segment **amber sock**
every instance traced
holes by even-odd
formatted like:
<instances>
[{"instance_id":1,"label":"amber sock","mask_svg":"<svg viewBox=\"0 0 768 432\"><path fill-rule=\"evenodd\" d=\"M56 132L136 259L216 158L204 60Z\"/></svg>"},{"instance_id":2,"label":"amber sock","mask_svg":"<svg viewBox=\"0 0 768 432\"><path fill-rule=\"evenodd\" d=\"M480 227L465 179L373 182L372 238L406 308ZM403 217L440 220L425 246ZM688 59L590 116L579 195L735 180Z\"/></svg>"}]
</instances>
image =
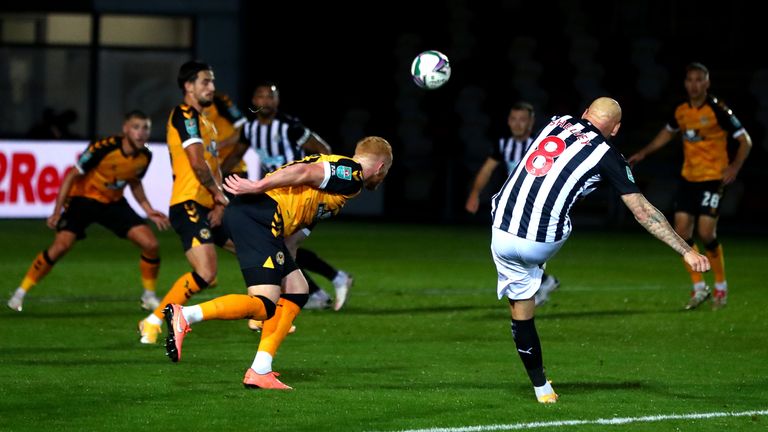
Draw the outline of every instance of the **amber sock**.
<instances>
[{"instance_id":1,"label":"amber sock","mask_svg":"<svg viewBox=\"0 0 768 432\"><path fill-rule=\"evenodd\" d=\"M141 254L139 265L142 283L145 291L150 291L154 292L156 289L156 284L159 272L160 260L159 258L149 258Z\"/></svg>"},{"instance_id":2,"label":"amber sock","mask_svg":"<svg viewBox=\"0 0 768 432\"><path fill-rule=\"evenodd\" d=\"M198 305L184 308L184 316L192 323L204 320L228 320L245 319L268 320L270 316L274 315L276 307L274 303L266 297L260 296L251 296L243 294L232 294L216 298ZM201 308L201 314L197 315L193 309L197 307ZM186 310L190 309L189 317Z\"/></svg>"},{"instance_id":3,"label":"amber sock","mask_svg":"<svg viewBox=\"0 0 768 432\"><path fill-rule=\"evenodd\" d=\"M20 286L24 291L28 291L30 289L46 276L50 271L55 263L49 256L46 249L37 255L30 266Z\"/></svg>"},{"instance_id":4,"label":"amber sock","mask_svg":"<svg viewBox=\"0 0 768 432\"><path fill-rule=\"evenodd\" d=\"M157 309L153 310L153 315L161 320L164 316L163 310L167 304L185 304L192 295L209 286L207 282L195 272L188 272L181 276L174 284L170 290L161 301Z\"/></svg>"},{"instance_id":5,"label":"amber sock","mask_svg":"<svg viewBox=\"0 0 768 432\"><path fill-rule=\"evenodd\" d=\"M283 294L278 302L274 316L265 322L262 331L262 335L258 350L269 353L273 358L281 344L287 335L295 318L300 312L301 308L307 302L308 294Z\"/></svg>"},{"instance_id":6,"label":"amber sock","mask_svg":"<svg viewBox=\"0 0 768 432\"><path fill-rule=\"evenodd\" d=\"M705 245L705 253L710 262L712 273L713 271L716 286L725 286L726 277L725 274L725 267L722 244L721 246L717 240Z\"/></svg>"}]
</instances>

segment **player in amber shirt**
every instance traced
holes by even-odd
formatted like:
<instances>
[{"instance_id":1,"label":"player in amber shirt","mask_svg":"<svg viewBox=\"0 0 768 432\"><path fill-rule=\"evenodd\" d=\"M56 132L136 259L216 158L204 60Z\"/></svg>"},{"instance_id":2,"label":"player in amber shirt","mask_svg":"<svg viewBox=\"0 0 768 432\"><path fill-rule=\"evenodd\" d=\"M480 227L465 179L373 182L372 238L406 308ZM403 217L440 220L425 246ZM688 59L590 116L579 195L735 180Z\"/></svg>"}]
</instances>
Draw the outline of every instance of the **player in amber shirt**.
<instances>
[{"instance_id":1,"label":"player in amber shirt","mask_svg":"<svg viewBox=\"0 0 768 432\"><path fill-rule=\"evenodd\" d=\"M248 290L248 295L226 295L195 306L168 305L165 312L168 329L166 351L172 361L180 361L182 344L185 334L190 331L190 324L205 320L221 319L228 320L249 318L265 321L257 354L243 381L246 387L288 390L292 389L279 381L272 370L272 359L291 327L293 322L308 298L309 287L305 278L294 262L294 254L299 242L304 238L318 221L336 215L348 200L358 194L362 188L374 189L385 179L392 162L391 146L381 137L368 137L357 143L355 154L352 158L334 155L314 155L287 165L258 181L252 181L235 176L226 178L226 189L237 196L225 214L225 224L236 246L238 259Z\"/></svg>"},{"instance_id":2,"label":"player in amber shirt","mask_svg":"<svg viewBox=\"0 0 768 432\"><path fill-rule=\"evenodd\" d=\"M222 215L229 201L223 192L216 150L216 130L210 121L200 113L213 103L214 87L214 74L211 66L201 62L191 61L182 65L178 75L177 82L184 95L184 102L172 109L167 126L167 141L172 163L173 185L169 211L171 224L179 236L192 270L182 275L174 284L155 310L145 319L139 322L142 343L154 344L161 330L164 306L170 303L184 303L195 293L207 287L215 280L217 272L217 259L214 245L222 246L231 245L221 227Z\"/></svg>"},{"instance_id":3,"label":"player in amber shirt","mask_svg":"<svg viewBox=\"0 0 768 432\"><path fill-rule=\"evenodd\" d=\"M713 308L718 309L726 305L728 288L725 274L723 252L716 235L719 207L724 187L735 180L753 145L750 136L733 113L722 101L708 93L710 83L708 70L702 63L690 63L686 69L685 86L689 99L676 107L674 116L649 144L628 159L629 163L636 163L668 143L680 132L682 133L684 160L682 171L683 182L676 197L674 223L676 232L695 248L694 227L703 244L714 273L715 285ZM710 297L711 293L701 274L686 266L694 285L686 309L694 309ZM727 148L728 136L738 141L739 146L733 160L729 160Z\"/></svg>"},{"instance_id":4,"label":"player in amber shirt","mask_svg":"<svg viewBox=\"0 0 768 432\"><path fill-rule=\"evenodd\" d=\"M213 123L217 133L217 146L219 165L223 168L223 161L234 151L240 136L242 126L248 121L239 109L226 94L215 92L213 104L204 108L203 113L209 121ZM231 174L235 174L248 179L247 166L244 160L241 157L238 162L229 170L222 173L224 178Z\"/></svg>"},{"instance_id":5,"label":"player in amber shirt","mask_svg":"<svg viewBox=\"0 0 768 432\"><path fill-rule=\"evenodd\" d=\"M93 223L99 223L121 238L126 238L142 249L139 264L144 291L141 299L142 307L147 310L157 307L159 302L155 294L156 282L160 263L157 239L145 222L129 205L122 194L128 184L137 202L161 231L170 226L167 216L153 208L147 199L141 181L151 161L151 154L146 144L150 135L151 122L147 115L139 111L132 111L125 115L121 136L113 136L92 142L82 154L74 168L65 175L57 197L53 213L47 220L47 226L57 231L54 242L36 257L16 292L7 304L9 308L21 312L26 293L50 271L55 263L73 247L76 241L86 238L86 228Z\"/></svg>"}]
</instances>

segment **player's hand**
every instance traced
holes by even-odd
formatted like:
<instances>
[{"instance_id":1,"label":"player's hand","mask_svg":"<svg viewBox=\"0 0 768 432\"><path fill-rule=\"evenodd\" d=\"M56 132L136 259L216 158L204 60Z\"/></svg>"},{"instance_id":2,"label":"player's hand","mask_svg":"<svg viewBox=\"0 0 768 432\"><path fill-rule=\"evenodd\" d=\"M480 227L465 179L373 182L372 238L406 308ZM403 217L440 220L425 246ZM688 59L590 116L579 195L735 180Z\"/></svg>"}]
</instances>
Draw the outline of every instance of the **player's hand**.
<instances>
[{"instance_id":1,"label":"player's hand","mask_svg":"<svg viewBox=\"0 0 768 432\"><path fill-rule=\"evenodd\" d=\"M208 213L208 220L211 227L213 228L221 225L223 217L224 209L225 207L221 205L215 205L213 209Z\"/></svg>"},{"instance_id":2,"label":"player's hand","mask_svg":"<svg viewBox=\"0 0 768 432\"><path fill-rule=\"evenodd\" d=\"M46 222L47 226L51 229L56 229L58 223L60 219L61 215L59 212L55 212L55 213L48 217Z\"/></svg>"},{"instance_id":3,"label":"player's hand","mask_svg":"<svg viewBox=\"0 0 768 432\"><path fill-rule=\"evenodd\" d=\"M726 167L723 171L723 184L726 185L733 183L738 175L739 169L732 164Z\"/></svg>"},{"instance_id":4,"label":"player's hand","mask_svg":"<svg viewBox=\"0 0 768 432\"><path fill-rule=\"evenodd\" d=\"M227 206L229 203L229 199L223 192L219 191L214 197L214 200L216 205Z\"/></svg>"},{"instance_id":5,"label":"player's hand","mask_svg":"<svg viewBox=\"0 0 768 432\"><path fill-rule=\"evenodd\" d=\"M256 193L260 192L256 186L256 182L254 182L236 175L231 175L226 178L223 186L225 190L235 195L239 195L249 193Z\"/></svg>"},{"instance_id":6,"label":"player's hand","mask_svg":"<svg viewBox=\"0 0 768 432\"><path fill-rule=\"evenodd\" d=\"M156 210L151 210L153 211L148 212L147 217L157 226L158 230L162 231L166 230L171 226L170 221L166 215Z\"/></svg>"},{"instance_id":7,"label":"player's hand","mask_svg":"<svg viewBox=\"0 0 768 432\"><path fill-rule=\"evenodd\" d=\"M632 166L641 161L645 158L645 155L640 152L639 152L632 155L631 155L627 161L631 167Z\"/></svg>"},{"instance_id":8,"label":"player's hand","mask_svg":"<svg viewBox=\"0 0 768 432\"><path fill-rule=\"evenodd\" d=\"M695 272L705 272L710 270L710 263L707 257L698 253L694 250L690 250L683 255L684 260Z\"/></svg>"},{"instance_id":9,"label":"player's hand","mask_svg":"<svg viewBox=\"0 0 768 432\"><path fill-rule=\"evenodd\" d=\"M477 211L479 207L479 199L478 195L474 194L470 194L466 201L465 206L466 211L472 214L476 214Z\"/></svg>"}]
</instances>

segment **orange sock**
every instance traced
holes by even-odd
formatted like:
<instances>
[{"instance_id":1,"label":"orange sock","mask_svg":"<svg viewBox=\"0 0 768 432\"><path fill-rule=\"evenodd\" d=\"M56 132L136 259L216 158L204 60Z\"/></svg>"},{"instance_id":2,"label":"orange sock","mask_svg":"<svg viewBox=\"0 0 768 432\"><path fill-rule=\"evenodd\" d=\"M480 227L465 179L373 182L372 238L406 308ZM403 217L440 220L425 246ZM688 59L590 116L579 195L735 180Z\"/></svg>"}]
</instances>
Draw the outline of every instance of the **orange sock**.
<instances>
[{"instance_id":1,"label":"orange sock","mask_svg":"<svg viewBox=\"0 0 768 432\"><path fill-rule=\"evenodd\" d=\"M258 350L268 352L273 358L281 344L287 335L296 316L300 313L301 307L295 303L285 298L281 297L278 303L274 316L264 322L261 339Z\"/></svg>"},{"instance_id":2,"label":"orange sock","mask_svg":"<svg viewBox=\"0 0 768 432\"><path fill-rule=\"evenodd\" d=\"M20 286L23 290L27 291L30 289L46 276L50 271L55 263L49 256L46 249L37 255L30 266Z\"/></svg>"},{"instance_id":3,"label":"orange sock","mask_svg":"<svg viewBox=\"0 0 768 432\"><path fill-rule=\"evenodd\" d=\"M723 284L726 279L725 275L723 251L722 245L718 243L716 247L712 249L707 248L705 253L709 260L710 260L711 268L714 274L714 279L716 284Z\"/></svg>"},{"instance_id":4,"label":"orange sock","mask_svg":"<svg viewBox=\"0 0 768 432\"><path fill-rule=\"evenodd\" d=\"M694 271L684 260L683 263L690 276L691 280L694 285L698 283L702 283L704 279L702 273ZM699 249L697 245L693 244L692 247L698 254L699 250Z\"/></svg>"},{"instance_id":5,"label":"orange sock","mask_svg":"<svg viewBox=\"0 0 768 432\"><path fill-rule=\"evenodd\" d=\"M167 304L185 304L190 297L208 286L207 282L194 272L188 272L181 276L174 284L170 290L165 296L158 307L152 312L156 317L162 319L164 316L163 310Z\"/></svg>"},{"instance_id":6,"label":"orange sock","mask_svg":"<svg viewBox=\"0 0 768 432\"><path fill-rule=\"evenodd\" d=\"M219 297L209 301L199 304L202 310L203 316L203 320L211 320L215 319L222 320L232 320L248 318L252 319L263 320L267 319L267 313L264 301L260 298L243 294L232 294Z\"/></svg>"},{"instance_id":7,"label":"orange sock","mask_svg":"<svg viewBox=\"0 0 768 432\"><path fill-rule=\"evenodd\" d=\"M158 258L149 258L141 255L139 264L142 282L144 289L148 291L156 291L156 283L159 271L160 259Z\"/></svg>"}]
</instances>

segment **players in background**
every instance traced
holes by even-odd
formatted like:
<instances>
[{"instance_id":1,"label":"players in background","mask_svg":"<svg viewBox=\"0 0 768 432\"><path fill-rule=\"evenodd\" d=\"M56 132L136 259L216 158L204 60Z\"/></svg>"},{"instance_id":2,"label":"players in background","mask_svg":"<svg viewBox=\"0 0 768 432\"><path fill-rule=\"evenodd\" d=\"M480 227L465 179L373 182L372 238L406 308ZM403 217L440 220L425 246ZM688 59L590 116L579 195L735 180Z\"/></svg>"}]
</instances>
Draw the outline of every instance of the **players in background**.
<instances>
[{"instance_id":1,"label":"players in background","mask_svg":"<svg viewBox=\"0 0 768 432\"><path fill-rule=\"evenodd\" d=\"M233 102L226 94L215 92L213 103L208 106L203 108L203 113L206 117L215 127L217 134L217 142L218 160L221 165L235 149L241 133L241 128L248 120ZM241 156L239 162L228 171L222 170L222 177L224 178L229 175L238 175L248 179L247 166Z\"/></svg>"},{"instance_id":2,"label":"players in background","mask_svg":"<svg viewBox=\"0 0 768 432\"><path fill-rule=\"evenodd\" d=\"M388 142L381 137L367 137L358 142L353 158L334 155L314 155L284 166L256 182L232 175L226 179L226 189L236 196L225 214L226 225L234 241L242 273L248 289L248 295L226 295L198 305L182 307L176 304L167 306L165 314L168 327L165 351L173 362L181 360L183 340L192 323L209 320L230 320L247 318L265 321L258 350L252 365L246 372L243 382L246 387L287 390L292 388L280 382L272 369L273 358L309 295L307 282L292 257L297 242L308 235L310 230L321 220L337 214L348 200L358 195L363 187L373 191L384 180L392 163L392 150Z\"/></svg>"},{"instance_id":3,"label":"players in background","mask_svg":"<svg viewBox=\"0 0 768 432\"><path fill-rule=\"evenodd\" d=\"M678 105L668 123L648 145L630 157L629 162L633 164L641 161L648 155L663 147L682 131L684 161L681 174L683 178L682 184L677 193L675 204L674 224L676 232L698 251L694 238L694 227L704 247L705 252L711 263L715 282L713 309L723 308L727 302L728 288L725 273L723 249L718 240L716 231L719 213L719 204L722 199L724 188L735 180L751 149L752 143L750 136L733 113L723 101L708 93L710 85L708 69L702 63L691 63L686 68L686 77L684 83L689 99ZM686 263L693 285L686 309L694 309L710 297L711 293L701 274L692 270ZM739 145L733 160L729 161L728 148L729 136L738 141Z\"/></svg>"},{"instance_id":4,"label":"players in background","mask_svg":"<svg viewBox=\"0 0 768 432\"><path fill-rule=\"evenodd\" d=\"M555 403L558 398L544 372L540 340L534 322L535 305L533 297L540 284L544 264L563 246L571 231L569 212L575 201L591 192L602 183L610 183L641 225L652 234L678 252L694 271L701 272L710 269L707 258L697 253L673 230L660 211L653 207L639 191L626 161L608 140L618 133L621 123L621 108L615 100L602 96L594 101L579 119L569 116L554 117L534 139L535 145L530 148L510 175L502 188L493 198L492 253L498 274L497 294L499 299L507 297L510 307L512 335L519 355L533 385L537 400L542 403Z\"/></svg>"},{"instance_id":5,"label":"players in background","mask_svg":"<svg viewBox=\"0 0 768 432\"><path fill-rule=\"evenodd\" d=\"M151 161L151 153L146 144L150 136L151 121L147 115L139 111L131 111L125 115L121 134L91 142L74 167L65 175L58 193L53 213L47 220L48 227L57 231L52 244L35 258L20 285L7 304L9 308L21 312L26 293L49 273L55 263L73 247L76 241L86 238L86 229L93 223L99 223L121 238L127 238L141 249L139 267L144 291L141 297L142 308L150 310L160 305L155 293L160 261L158 241L146 222L130 207L123 194L126 185L130 186L134 197L152 222L161 230L167 229L170 223L166 215L154 209L148 201L141 181Z\"/></svg>"},{"instance_id":6,"label":"players in background","mask_svg":"<svg viewBox=\"0 0 768 432\"><path fill-rule=\"evenodd\" d=\"M306 155L317 154L327 154L331 152L331 147L315 133L308 129L297 119L278 110L280 99L279 90L273 82L260 82L255 88L252 99L256 112L255 118L244 125L240 140L235 149L223 163L222 170L226 172L232 169L242 158L249 146L253 148L259 156L261 165L261 175L271 172L285 164L300 159ZM337 312L344 304L353 281L352 277L342 270L338 270L311 251L299 247L296 257L296 264L303 270L310 287L310 297L305 309L322 309L330 307L331 297L308 276L305 271L311 271L320 274L332 282L335 292L333 307Z\"/></svg>"},{"instance_id":7,"label":"players in background","mask_svg":"<svg viewBox=\"0 0 768 432\"><path fill-rule=\"evenodd\" d=\"M497 143L492 146L490 153L475 177L464 208L471 214L475 214L479 208L480 194L488 184L495 169L503 162L505 170L507 175L513 171L533 141L531 136L535 122L535 115L533 107L530 103L519 101L512 106L507 118L507 123L510 133L502 136ZM535 296L535 305L540 306L548 301L550 293L559 287L560 283L558 279L551 275L543 273L541 285Z\"/></svg>"},{"instance_id":8,"label":"players in background","mask_svg":"<svg viewBox=\"0 0 768 432\"><path fill-rule=\"evenodd\" d=\"M177 83L183 94L183 103L172 109L167 126L167 142L172 162L173 184L170 206L170 222L179 236L192 270L179 277L153 313L139 323L141 343L154 344L161 330L164 308L168 303L184 304L194 294L207 287L215 280L217 273L217 257L214 245L231 248L231 243L221 227L224 208L229 202L221 187L221 175L216 154L216 132L211 122L200 113L214 102L214 73L210 65L192 60L180 66Z\"/></svg>"}]
</instances>

